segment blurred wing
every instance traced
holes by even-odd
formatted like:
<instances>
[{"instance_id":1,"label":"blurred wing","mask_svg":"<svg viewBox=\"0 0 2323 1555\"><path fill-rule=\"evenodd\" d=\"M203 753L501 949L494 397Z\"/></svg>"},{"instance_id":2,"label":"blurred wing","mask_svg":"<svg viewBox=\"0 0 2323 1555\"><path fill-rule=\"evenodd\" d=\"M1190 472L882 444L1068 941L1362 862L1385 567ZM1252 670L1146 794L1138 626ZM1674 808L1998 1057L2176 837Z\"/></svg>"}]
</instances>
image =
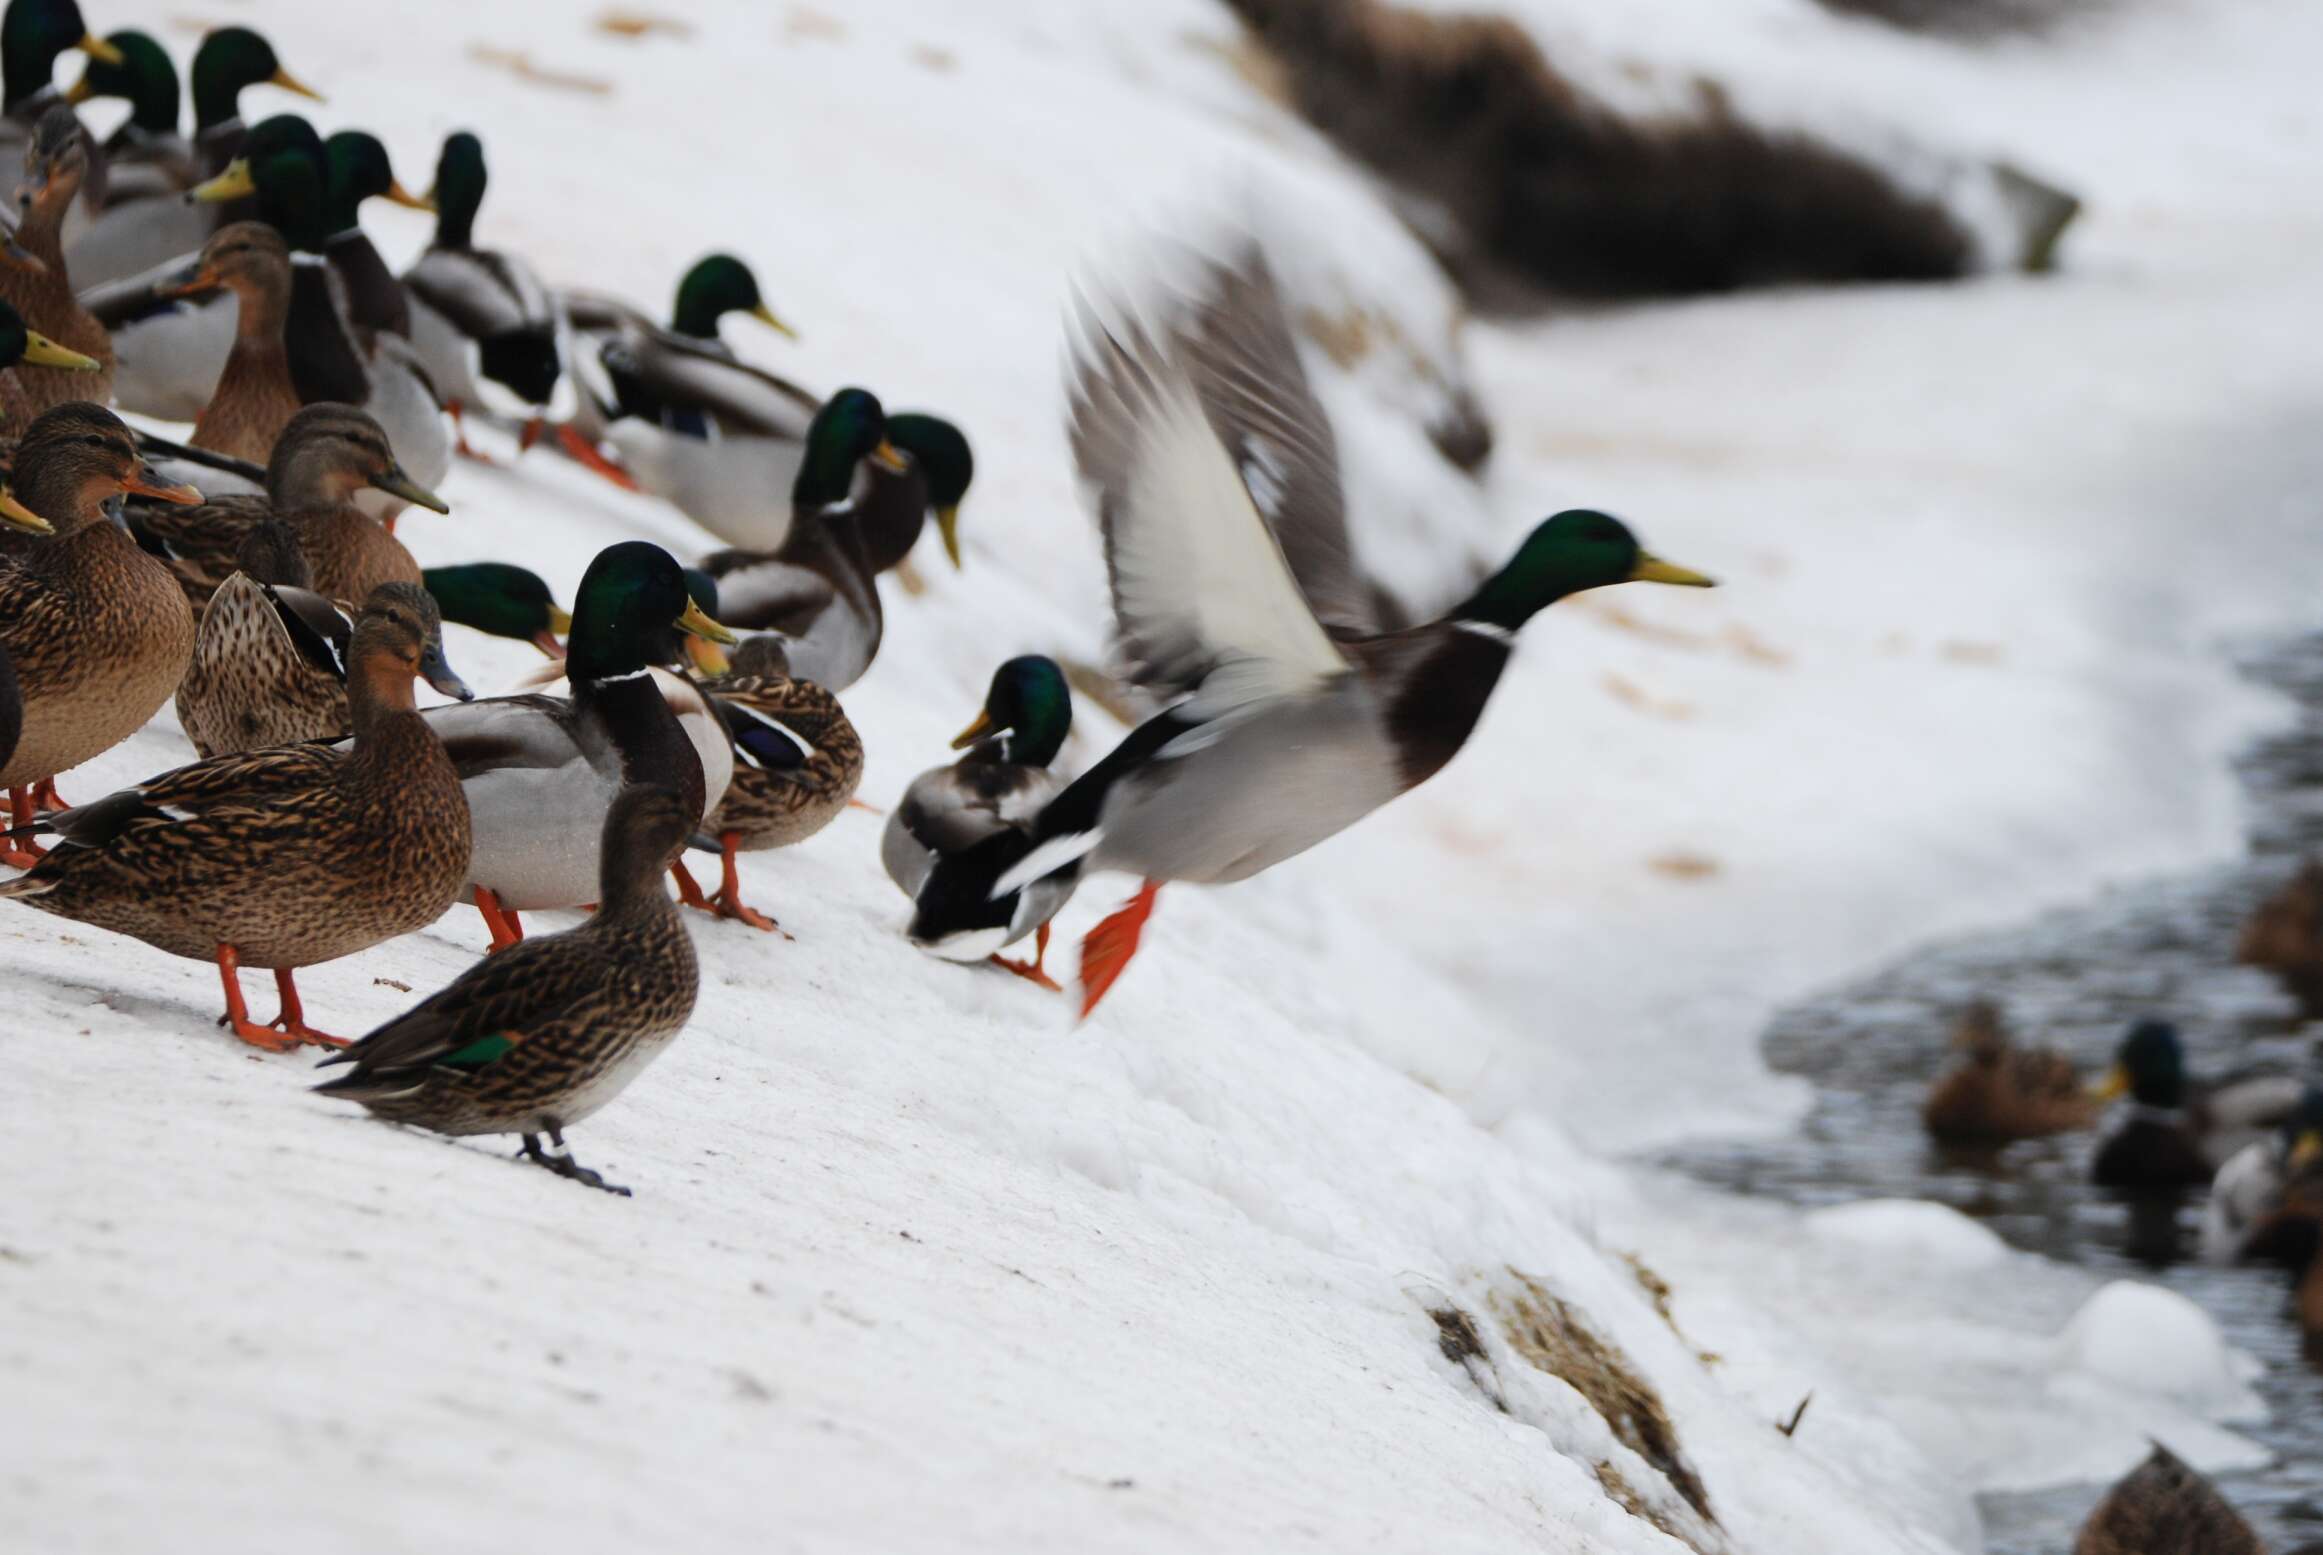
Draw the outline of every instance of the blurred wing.
<instances>
[{"instance_id":1,"label":"blurred wing","mask_svg":"<svg viewBox=\"0 0 2323 1555\"><path fill-rule=\"evenodd\" d=\"M1120 645L1132 680L1162 693L1191 692L1222 665L1235 664L1246 695L1300 690L1349 668L1303 596L1283 552L1210 420L1185 365L1165 356L1135 324L1124 322L1117 332L1084 308L1083 334L1070 385L1070 436L1081 475L1093 492L1108 566Z\"/></svg>"},{"instance_id":2,"label":"blurred wing","mask_svg":"<svg viewBox=\"0 0 2323 1555\"><path fill-rule=\"evenodd\" d=\"M1212 264L1205 294L1172 333L1215 432L1318 619L1334 631L1367 636L1381 630L1369 593L1357 576L1349 541L1335 436L1300 362L1283 301L1261 249L1253 242L1237 260Z\"/></svg>"}]
</instances>

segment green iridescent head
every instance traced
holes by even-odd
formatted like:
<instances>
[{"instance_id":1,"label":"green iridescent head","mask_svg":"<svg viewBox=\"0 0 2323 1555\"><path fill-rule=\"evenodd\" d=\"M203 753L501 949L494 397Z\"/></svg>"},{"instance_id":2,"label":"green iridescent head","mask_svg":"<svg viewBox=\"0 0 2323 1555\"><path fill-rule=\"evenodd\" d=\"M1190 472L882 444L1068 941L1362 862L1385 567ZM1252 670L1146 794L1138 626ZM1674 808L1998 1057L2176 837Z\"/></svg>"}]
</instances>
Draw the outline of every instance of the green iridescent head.
<instances>
[{"instance_id":1,"label":"green iridescent head","mask_svg":"<svg viewBox=\"0 0 2323 1555\"><path fill-rule=\"evenodd\" d=\"M255 197L261 219L274 226L294 249L318 253L333 230L325 222L327 183L324 143L309 122L297 114L272 115L249 130L240 156L224 171L190 191L189 198L199 203L223 202Z\"/></svg>"},{"instance_id":2,"label":"green iridescent head","mask_svg":"<svg viewBox=\"0 0 2323 1555\"><path fill-rule=\"evenodd\" d=\"M609 546L592 561L577 591L568 646L568 674L574 684L636 673L654 663L671 629L723 644L736 642L735 636L702 610L688 592L683 569L667 551L649 542L633 541Z\"/></svg>"},{"instance_id":3,"label":"green iridescent head","mask_svg":"<svg viewBox=\"0 0 2323 1555\"><path fill-rule=\"evenodd\" d=\"M940 536L947 555L956 569L962 565L957 526L958 510L974 477L974 458L967 438L953 423L929 414L906 412L887 417L887 441L911 457L927 480L929 504L935 511Z\"/></svg>"},{"instance_id":4,"label":"green iridescent head","mask_svg":"<svg viewBox=\"0 0 2323 1555\"><path fill-rule=\"evenodd\" d=\"M325 222L333 234L357 227L362 203L379 196L409 208L432 211L431 204L406 190L394 174L387 151L377 136L358 130L346 130L332 134L324 144L326 173Z\"/></svg>"},{"instance_id":5,"label":"green iridescent head","mask_svg":"<svg viewBox=\"0 0 2323 1555\"><path fill-rule=\"evenodd\" d=\"M850 387L832 395L817 412L806 433L804 458L794 484L793 501L795 508L818 509L846 500L852 490L857 466L866 459L878 459L884 467L900 472L905 467L901 457L886 440L886 419L880 401L868 391Z\"/></svg>"},{"instance_id":6,"label":"green iridescent head","mask_svg":"<svg viewBox=\"0 0 2323 1555\"><path fill-rule=\"evenodd\" d=\"M1004 761L1044 768L1059 754L1071 725L1071 693L1063 670L1051 659L1036 654L1008 660L995 671L979 718L951 742L959 750L984 739L1000 740Z\"/></svg>"},{"instance_id":7,"label":"green iridescent head","mask_svg":"<svg viewBox=\"0 0 2323 1555\"><path fill-rule=\"evenodd\" d=\"M101 63L120 64L119 50L90 34L75 0L9 0L4 16L0 16L0 91L10 109L53 85L57 57L68 50L79 48Z\"/></svg>"},{"instance_id":8,"label":"green iridescent head","mask_svg":"<svg viewBox=\"0 0 2323 1555\"><path fill-rule=\"evenodd\" d=\"M253 86L272 85L320 103L322 96L295 78L282 66L268 40L248 27L229 26L210 30L199 45L190 70L197 129L209 129L240 117L240 93Z\"/></svg>"},{"instance_id":9,"label":"green iridescent head","mask_svg":"<svg viewBox=\"0 0 2323 1555\"><path fill-rule=\"evenodd\" d=\"M1453 619L1514 632L1547 605L1584 590L1627 582L1648 582L1697 587L1713 586L1710 578L1652 556L1621 521L1596 510L1575 509L1558 513L1536 527L1509 561L1453 613Z\"/></svg>"},{"instance_id":10,"label":"green iridescent head","mask_svg":"<svg viewBox=\"0 0 2323 1555\"><path fill-rule=\"evenodd\" d=\"M755 276L747 264L730 254L712 254L697 262L679 282L671 323L675 332L703 339L716 339L721 318L731 312L747 313L789 337L796 333L774 313L763 297Z\"/></svg>"},{"instance_id":11,"label":"green iridescent head","mask_svg":"<svg viewBox=\"0 0 2323 1555\"><path fill-rule=\"evenodd\" d=\"M126 99L131 105L130 122L141 130L156 134L171 134L179 128L180 90L176 70L166 51L155 39L138 30L121 30L104 39L120 54L118 64L92 58L65 97L74 106L101 97Z\"/></svg>"},{"instance_id":12,"label":"green iridescent head","mask_svg":"<svg viewBox=\"0 0 2323 1555\"><path fill-rule=\"evenodd\" d=\"M438 211L437 245L448 248L466 248L472 245L473 226L488 185L488 173L479 137L463 130L447 136L440 152L430 196Z\"/></svg>"},{"instance_id":13,"label":"green iridescent head","mask_svg":"<svg viewBox=\"0 0 2323 1555\"><path fill-rule=\"evenodd\" d=\"M436 599L444 620L499 637L530 642L553 658L565 653L557 638L571 629L571 617L557 604L547 583L531 570L508 563L483 562L428 569L422 574L429 593Z\"/></svg>"}]
</instances>

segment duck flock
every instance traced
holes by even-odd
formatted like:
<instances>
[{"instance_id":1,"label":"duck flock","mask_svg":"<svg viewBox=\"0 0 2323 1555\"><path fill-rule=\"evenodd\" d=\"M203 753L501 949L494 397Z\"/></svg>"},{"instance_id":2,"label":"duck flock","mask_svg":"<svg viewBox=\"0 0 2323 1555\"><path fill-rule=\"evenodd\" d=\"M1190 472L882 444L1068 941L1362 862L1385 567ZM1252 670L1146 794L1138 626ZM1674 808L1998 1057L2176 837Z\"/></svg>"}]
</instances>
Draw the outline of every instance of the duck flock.
<instances>
[{"instance_id":1,"label":"duck flock","mask_svg":"<svg viewBox=\"0 0 2323 1555\"><path fill-rule=\"evenodd\" d=\"M863 387L819 395L742 362L718 337L734 312L783 328L743 261L713 254L682 276L667 325L616 298L547 286L519 256L476 244L487 162L474 134L446 138L430 196L410 192L375 137L282 114L245 124L244 96L314 93L247 27L210 31L189 63L195 126L184 132L176 66L144 33L91 34L73 0L10 0L0 25L7 147L24 165L15 227L0 255L0 786L8 798L0 898L216 964L230 1033L269 1052L319 1044L343 1071L319 1089L444 1134L521 1134L526 1158L600 1188L563 1139L685 1027L700 977L681 906L777 931L743 896L737 855L799 843L852 803L865 745L836 698L874 667L884 624L881 584L932 524L952 565L974 461L968 438L943 416L890 412ZM1388 624L1351 558L1334 436L1306 381L1268 262L1247 242L1202 261L1197 282L1136 307L1118 295L1074 313L1068 434L1106 556L1121 671L1153 713L1078 777L1052 771L1073 717L1065 673L1037 654L998 663L982 713L886 819L880 859L910 900L909 939L939 958L1002 967L1048 990L1048 925L1088 874L1116 870L1143 883L1081 946L1077 975L1084 1018L1127 967L1164 882L1236 882L1317 844L1438 771L1467 740L1526 620L1564 596L1629 581L1707 586L1600 511L1558 512L1443 620ZM688 564L642 539L611 545L590 562L567 614L535 574L507 563L423 568L396 530L405 507L449 511L436 491L481 421L670 503L723 544ZM295 972L415 933L464 901L480 912L491 949L453 983L351 1044L310 1024ZM68 805L55 780L134 734L168 703L199 759L114 793ZM539 645L545 663L510 695L476 697L445 657L445 622ZM363 233L362 207L377 198L434 211L435 239L399 277ZM130 117L100 146L74 112L92 97L125 98ZM526 939L524 912L587 907L582 928ZM252 1016L242 969L273 973L278 1013ZM705 892L683 862L689 848L719 857L720 881ZM114 409L192 428L179 442L124 422ZM79 79L58 87L58 60L79 53ZM451 700L419 707L418 679Z\"/></svg>"}]
</instances>

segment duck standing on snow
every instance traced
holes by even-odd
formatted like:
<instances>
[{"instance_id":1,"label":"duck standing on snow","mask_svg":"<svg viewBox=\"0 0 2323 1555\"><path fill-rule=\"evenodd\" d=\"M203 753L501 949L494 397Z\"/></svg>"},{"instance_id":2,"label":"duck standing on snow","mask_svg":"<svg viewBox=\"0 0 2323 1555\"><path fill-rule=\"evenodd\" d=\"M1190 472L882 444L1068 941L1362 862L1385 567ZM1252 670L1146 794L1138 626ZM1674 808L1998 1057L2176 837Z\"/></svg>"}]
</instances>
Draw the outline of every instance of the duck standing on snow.
<instances>
[{"instance_id":1,"label":"duck standing on snow","mask_svg":"<svg viewBox=\"0 0 2323 1555\"><path fill-rule=\"evenodd\" d=\"M1205 292L1158 341L1126 324L1118 333L1093 319L1075 374L1071 436L1082 477L1095 492L1121 646L1135 682L1175 701L1048 803L1028 832L1009 831L938 863L917 896L910 934L922 947L953 960L979 960L1027 932L1083 873L1112 868L1144 877L1138 896L1089 935L1080 958L1086 1017L1132 958L1162 882L1233 883L1308 849L1432 776L1463 746L1510 657L1518 630L1540 609L1583 590L1637 581L1702 587L1712 580L1651 556L1626 526L1600 511L1566 510L1540 523L1505 565L1444 619L1397 633L1375 634L1350 558L1334 440L1305 379L1269 269L1254 247L1234 263L1212 265Z\"/></svg>"},{"instance_id":2,"label":"duck standing on snow","mask_svg":"<svg viewBox=\"0 0 2323 1555\"><path fill-rule=\"evenodd\" d=\"M623 486L660 496L730 544L763 550L780 545L789 517L779 502L803 459L805 431L819 407L816 395L785 379L742 362L719 337L719 322L727 313L744 312L788 337L794 333L766 304L750 267L732 255L714 254L696 263L679 282L670 326L663 328L621 302L586 293L565 293L562 302L575 337L571 361L583 392L577 420L558 429L559 441L573 457ZM612 441L626 463L614 465L596 447L600 439Z\"/></svg>"},{"instance_id":3,"label":"duck standing on snow","mask_svg":"<svg viewBox=\"0 0 2323 1555\"><path fill-rule=\"evenodd\" d=\"M629 1191L574 1163L561 1133L611 1102L678 1034L691 1014L698 992L698 961L679 914L661 888L659 876L683 847L698 820L690 801L667 787L645 785L622 788L607 812L599 845L598 912L577 929L518 944L466 971L455 982L323 1063L354 1065L350 1072L315 1089L358 1102L383 1118L454 1136L519 1132L526 1158L562 1176L627 1197Z\"/></svg>"},{"instance_id":4,"label":"duck standing on snow","mask_svg":"<svg viewBox=\"0 0 2323 1555\"><path fill-rule=\"evenodd\" d=\"M73 273L82 289L106 286L177 261L199 249L218 225L255 216L256 210L219 205L189 205L177 196L222 171L239 154L246 132L238 103L243 90L268 84L320 102L319 96L285 71L265 38L246 27L222 27L205 34L190 67L196 132L191 142L178 132L179 83L165 51L144 33L123 30L107 37L124 55L119 67L93 60L66 98L75 105L100 97L126 98L132 115L104 144L108 180L104 210L67 244Z\"/></svg>"},{"instance_id":5,"label":"duck standing on snow","mask_svg":"<svg viewBox=\"0 0 2323 1555\"><path fill-rule=\"evenodd\" d=\"M231 1030L245 1042L279 1052L302 1042L340 1044L306 1024L294 982L294 969L345 956L430 924L456 900L469 866L468 811L451 760L414 705L412 680L424 675L448 694L466 694L444 660L433 602L415 585L387 585L366 599L350 651L351 748L306 744L232 754L185 766L38 823L62 840L31 872L0 887L1 898L140 939L170 953L219 965ZM237 977L241 964L273 969L282 1005L277 1019L263 1026L249 1020Z\"/></svg>"},{"instance_id":6,"label":"duck standing on snow","mask_svg":"<svg viewBox=\"0 0 2323 1555\"><path fill-rule=\"evenodd\" d=\"M30 325L62 348L98 362L97 372L89 377L31 376L20 381L26 403L33 414L69 400L107 401L112 391L114 353L110 334L76 297L63 254L61 235L63 218L80 190L89 165L86 137L70 109L58 104L41 116L26 155L26 183L20 194L23 211L15 236L22 249L41 264L37 272L14 265L0 266L0 301L5 301Z\"/></svg>"},{"instance_id":7,"label":"duck standing on snow","mask_svg":"<svg viewBox=\"0 0 2323 1555\"><path fill-rule=\"evenodd\" d=\"M224 580L202 609L193 656L174 699L180 725L203 757L345 735L353 725L347 683L354 624L346 609L312 590L312 573L288 523L271 517L249 530L238 556L238 570Z\"/></svg>"},{"instance_id":8,"label":"duck standing on snow","mask_svg":"<svg viewBox=\"0 0 2323 1555\"><path fill-rule=\"evenodd\" d=\"M336 600L363 600L382 582L421 584L424 576L406 548L353 501L366 487L382 490L442 513L448 505L404 472L376 421L349 405L317 404L300 411L283 430L268 461L265 497L231 496L182 508L133 512L130 522L147 548L167 559L192 600L200 604L234 571L249 530L272 517L284 521L295 535L318 592Z\"/></svg>"},{"instance_id":9,"label":"duck standing on snow","mask_svg":"<svg viewBox=\"0 0 2323 1555\"><path fill-rule=\"evenodd\" d=\"M439 213L435 237L402 279L411 299L412 340L457 431L464 411L481 406L482 382L491 381L508 390L527 409L526 444L537 434L563 375L564 322L555 298L526 262L510 253L475 246L472 229L489 180L480 140L470 132L457 132L444 140L430 197ZM457 451L473 456L462 435L457 436Z\"/></svg>"},{"instance_id":10,"label":"duck standing on snow","mask_svg":"<svg viewBox=\"0 0 2323 1555\"><path fill-rule=\"evenodd\" d=\"M609 546L592 561L577 592L564 669L573 691L569 699L540 694L493 698L428 711L465 785L476 838L469 884L497 950L523 939L519 911L586 906L597 892L599 835L616 793L627 783L672 788L691 805L690 824L697 827L722 795L731 774L731 743L702 695L681 676L653 669L671 630L730 645L736 638L693 602L674 557L646 541Z\"/></svg>"},{"instance_id":11,"label":"duck standing on snow","mask_svg":"<svg viewBox=\"0 0 2323 1555\"><path fill-rule=\"evenodd\" d=\"M1043 655L1010 659L995 671L980 715L951 744L966 753L952 764L928 770L913 780L885 825L880 853L888 876L909 896L916 898L940 860L956 855L1005 832L1028 833L1042 810L1063 788L1062 779L1050 769L1071 728L1071 693L1061 667ZM994 964L1058 992L1044 968L1050 920L1071 894L1071 880L1037 887L1038 899L1024 915L1036 933L1036 957L1027 964L992 955Z\"/></svg>"},{"instance_id":12,"label":"duck standing on snow","mask_svg":"<svg viewBox=\"0 0 2323 1555\"><path fill-rule=\"evenodd\" d=\"M2097 1116L2097 1104L2089 1097L2069 1057L2052 1050L2015 1047L1995 1005L1981 1000L1964 1012L1953 1039L1965 1057L1935 1084L1923 1107L1923 1120L1931 1135L1942 1140L1992 1142L2037 1137L2091 1126Z\"/></svg>"},{"instance_id":13,"label":"duck standing on snow","mask_svg":"<svg viewBox=\"0 0 2323 1555\"><path fill-rule=\"evenodd\" d=\"M791 676L781 640L758 635L743 642L726 668L699 683L733 741L733 775L726 792L704 823L704 831L718 843L723 867L719 891L704 897L681 865L677 870L682 902L766 931L780 932L776 921L742 902L736 855L793 846L820 832L847 807L861 780L865 757L861 739L836 698L825 688Z\"/></svg>"},{"instance_id":14,"label":"duck standing on snow","mask_svg":"<svg viewBox=\"0 0 2323 1555\"><path fill-rule=\"evenodd\" d=\"M2262 1133L2281 1124L2298 1104L2303 1089L2296 1078L2257 1076L2204 1085L2189 1079L2179 1031L2166 1021L2138 1021L2122 1039L2114 1064L2098 1089L2099 1100L2130 1099L2125 1115L2105 1136L2092 1163L2093 1180L2102 1186L2154 1191L2203 1186L2211 1181L2216 1169Z\"/></svg>"},{"instance_id":15,"label":"duck standing on snow","mask_svg":"<svg viewBox=\"0 0 2323 1555\"><path fill-rule=\"evenodd\" d=\"M2245 1257L2282 1256L2302 1264L2313 1248L2295 1252L2274 1245L2282 1239L2279 1222L2294 1185L2310 1178L2323 1190L2323 1087L2309 1086L2275 1136L2254 1141L2228 1159L2219 1169L2211 1186L2201 1234L2201 1256L2212 1262L2231 1262Z\"/></svg>"},{"instance_id":16,"label":"duck standing on snow","mask_svg":"<svg viewBox=\"0 0 2323 1555\"><path fill-rule=\"evenodd\" d=\"M37 790L53 802L55 775L96 757L136 732L170 698L183 674L195 639L191 612L167 566L143 551L113 517L122 496L135 491L174 503L197 500L190 490L159 485L143 465L130 430L107 410L75 403L44 412L17 445L5 515L17 529L54 533L0 550L0 646L13 660L21 701L22 728L15 750L0 772L15 827L32 822ZM38 859L40 850L12 839L0 851L0 861L21 868Z\"/></svg>"},{"instance_id":17,"label":"duck standing on snow","mask_svg":"<svg viewBox=\"0 0 2323 1555\"><path fill-rule=\"evenodd\" d=\"M725 618L742 630L781 634L792 674L837 693L853 685L873 661L883 636L884 617L858 505L858 471L869 464L899 474L908 463L887 438L884 409L869 391L851 388L836 393L814 416L792 489L792 517L782 546L772 553L727 549L705 558L701 566L718 582Z\"/></svg>"},{"instance_id":18,"label":"duck standing on snow","mask_svg":"<svg viewBox=\"0 0 2323 1555\"><path fill-rule=\"evenodd\" d=\"M493 636L528 642L552 659L562 659L566 652L559 638L571 630L571 616L557 604L546 582L530 570L508 563L482 562L427 569L423 581L442 611L444 620Z\"/></svg>"}]
</instances>

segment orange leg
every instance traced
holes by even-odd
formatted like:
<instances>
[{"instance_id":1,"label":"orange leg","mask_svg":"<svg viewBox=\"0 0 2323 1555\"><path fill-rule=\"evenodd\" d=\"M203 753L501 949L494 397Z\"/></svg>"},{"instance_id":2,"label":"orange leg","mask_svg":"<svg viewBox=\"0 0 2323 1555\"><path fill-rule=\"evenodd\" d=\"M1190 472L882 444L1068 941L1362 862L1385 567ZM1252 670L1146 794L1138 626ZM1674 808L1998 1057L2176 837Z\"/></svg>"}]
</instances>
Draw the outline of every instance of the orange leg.
<instances>
[{"instance_id":1,"label":"orange leg","mask_svg":"<svg viewBox=\"0 0 2323 1555\"><path fill-rule=\"evenodd\" d=\"M53 776L39 780L34 789L34 797L42 813L60 812L71 807L60 796Z\"/></svg>"},{"instance_id":2,"label":"orange leg","mask_svg":"<svg viewBox=\"0 0 2323 1555\"><path fill-rule=\"evenodd\" d=\"M728 830L720 835L722 851L722 873L721 886L714 900L718 915L735 919L761 931L781 933L787 939L792 938L773 918L746 905L742 900L737 861L739 834Z\"/></svg>"},{"instance_id":3,"label":"orange leg","mask_svg":"<svg viewBox=\"0 0 2323 1555\"><path fill-rule=\"evenodd\" d=\"M989 958L993 965L1036 984L1052 992L1062 992L1062 987L1044 971L1044 963L1051 932L1049 923L1042 923L1036 931L1036 955L1032 961L1013 960L996 954Z\"/></svg>"},{"instance_id":4,"label":"orange leg","mask_svg":"<svg viewBox=\"0 0 2323 1555\"><path fill-rule=\"evenodd\" d=\"M474 890L474 903L485 922L491 938L488 953L497 952L522 941L524 934L517 910L502 908L496 894L480 886Z\"/></svg>"},{"instance_id":5,"label":"orange leg","mask_svg":"<svg viewBox=\"0 0 2323 1555\"><path fill-rule=\"evenodd\" d=\"M632 491L640 490L634 478L625 470L604 455L591 440L570 424L559 424L555 430L559 444L570 457L622 489Z\"/></svg>"},{"instance_id":6,"label":"orange leg","mask_svg":"<svg viewBox=\"0 0 2323 1555\"><path fill-rule=\"evenodd\" d=\"M219 1021L244 1042L269 1052L287 1052L298 1046L298 1038L276 1031L273 1026L251 1022L238 979L239 957L233 946L222 943L216 947L215 954L225 997L226 1013Z\"/></svg>"},{"instance_id":7,"label":"orange leg","mask_svg":"<svg viewBox=\"0 0 2323 1555\"><path fill-rule=\"evenodd\" d=\"M885 812L878 807L858 799L850 798L847 807L865 812L875 816L883 816Z\"/></svg>"},{"instance_id":8,"label":"orange leg","mask_svg":"<svg viewBox=\"0 0 2323 1555\"><path fill-rule=\"evenodd\" d=\"M489 467L494 466L496 461L473 447L465 438L464 425L464 403L455 397L445 403L444 408L452 423L455 435L455 454Z\"/></svg>"},{"instance_id":9,"label":"orange leg","mask_svg":"<svg viewBox=\"0 0 2323 1555\"><path fill-rule=\"evenodd\" d=\"M318 1046L341 1048L351 1045L348 1040L317 1031L305 1023L302 1005L295 987L293 969L277 968L274 973L280 1004L279 1016L270 1025L295 1041Z\"/></svg>"},{"instance_id":10,"label":"orange leg","mask_svg":"<svg viewBox=\"0 0 2323 1555\"><path fill-rule=\"evenodd\" d=\"M541 439L547 430L546 420L538 413L525 420L519 435L518 446L519 454L528 453Z\"/></svg>"},{"instance_id":11,"label":"orange leg","mask_svg":"<svg viewBox=\"0 0 2323 1555\"><path fill-rule=\"evenodd\" d=\"M0 864L19 869L31 869L47 852L28 837L12 837L0 842ZM11 829L30 825L37 817L36 787L18 787L8 791L7 798Z\"/></svg>"},{"instance_id":12,"label":"orange leg","mask_svg":"<svg viewBox=\"0 0 2323 1555\"><path fill-rule=\"evenodd\" d=\"M1131 901L1099 923L1082 942L1080 976L1083 989L1082 1019L1086 1020L1125 969L1139 947L1143 929L1154 908L1161 882L1147 879Z\"/></svg>"}]
</instances>

